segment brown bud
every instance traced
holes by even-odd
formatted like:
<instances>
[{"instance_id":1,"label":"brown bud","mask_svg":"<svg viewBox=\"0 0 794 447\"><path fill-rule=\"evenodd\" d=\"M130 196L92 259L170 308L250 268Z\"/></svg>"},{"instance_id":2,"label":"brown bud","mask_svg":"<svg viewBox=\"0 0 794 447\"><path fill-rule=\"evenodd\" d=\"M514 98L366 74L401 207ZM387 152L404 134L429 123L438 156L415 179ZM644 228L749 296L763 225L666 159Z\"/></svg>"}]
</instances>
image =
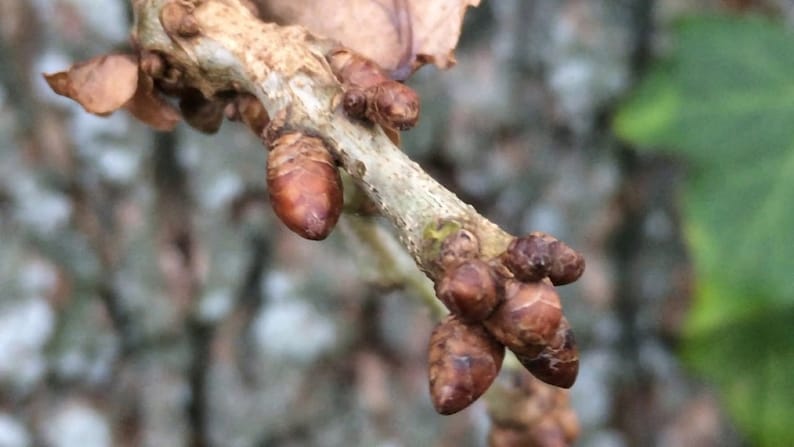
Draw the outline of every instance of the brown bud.
<instances>
[{"instance_id":1,"label":"brown bud","mask_svg":"<svg viewBox=\"0 0 794 447\"><path fill-rule=\"evenodd\" d=\"M561 241L556 241L556 243L551 245L551 250L552 263L549 277L553 284L558 285L563 285L571 283L577 280L583 274L585 267L585 261L583 256Z\"/></svg>"},{"instance_id":2,"label":"brown bud","mask_svg":"<svg viewBox=\"0 0 794 447\"><path fill-rule=\"evenodd\" d=\"M199 91L195 89L187 89L180 98L179 105L180 110L186 122L192 127L204 133L212 134L218 131L222 123L224 116L223 110L226 103L220 100L208 99Z\"/></svg>"},{"instance_id":3,"label":"brown bud","mask_svg":"<svg viewBox=\"0 0 794 447\"><path fill-rule=\"evenodd\" d=\"M348 116L358 119L364 118L366 113L368 99L366 93L359 88L353 87L343 93L343 107Z\"/></svg>"},{"instance_id":4,"label":"brown bud","mask_svg":"<svg viewBox=\"0 0 794 447\"><path fill-rule=\"evenodd\" d=\"M189 14L186 8L177 2L168 2L162 9L160 13L160 21L165 31L172 36L180 34L179 31L182 22Z\"/></svg>"},{"instance_id":5,"label":"brown bud","mask_svg":"<svg viewBox=\"0 0 794 447\"><path fill-rule=\"evenodd\" d=\"M465 408L481 396L489 387L498 374L504 357L504 347L490 336L481 325L467 325L454 316L450 315L435 328L430 337L428 357L429 357L429 383L432 402L437 412L445 415L455 413Z\"/></svg>"},{"instance_id":6,"label":"brown bud","mask_svg":"<svg viewBox=\"0 0 794 447\"><path fill-rule=\"evenodd\" d=\"M436 292L438 297L449 310L465 322L473 322L482 321L490 315L498 303L498 297L495 283L491 275L490 268L484 261L477 259L470 259L447 271L442 280L437 283Z\"/></svg>"},{"instance_id":7,"label":"brown bud","mask_svg":"<svg viewBox=\"0 0 794 447\"><path fill-rule=\"evenodd\" d=\"M403 130L411 129L419 119L420 105L419 98L416 92L409 87L401 83L389 80L367 90L367 94L371 96L367 110L367 118L385 127Z\"/></svg>"},{"instance_id":8,"label":"brown bud","mask_svg":"<svg viewBox=\"0 0 794 447\"><path fill-rule=\"evenodd\" d=\"M344 48L340 48L332 52L328 57L329 64L332 70L340 81L348 86L357 88L363 90L377 85L390 79L386 73L373 61L359 54Z\"/></svg>"},{"instance_id":9,"label":"brown bud","mask_svg":"<svg viewBox=\"0 0 794 447\"><path fill-rule=\"evenodd\" d=\"M483 323L494 337L518 355L533 357L537 356L554 336L561 320L562 312L559 297L554 288L545 282L523 283L513 280L508 280L505 285L505 299L488 319Z\"/></svg>"},{"instance_id":10,"label":"brown bud","mask_svg":"<svg viewBox=\"0 0 794 447\"><path fill-rule=\"evenodd\" d=\"M149 51L143 51L140 56L139 62L139 66L142 72L154 78L158 78L163 76L166 68L166 64L163 58L157 53Z\"/></svg>"},{"instance_id":11,"label":"brown bud","mask_svg":"<svg viewBox=\"0 0 794 447\"><path fill-rule=\"evenodd\" d=\"M198 22L195 17L191 14L186 14L182 19L178 27L177 31L180 36L186 38L194 37L199 34L200 30Z\"/></svg>"},{"instance_id":12,"label":"brown bud","mask_svg":"<svg viewBox=\"0 0 794 447\"><path fill-rule=\"evenodd\" d=\"M478 238L468 230L461 229L443 239L438 256L440 266L445 269L453 267L463 261L477 257L480 250Z\"/></svg>"},{"instance_id":13,"label":"brown bud","mask_svg":"<svg viewBox=\"0 0 794 447\"><path fill-rule=\"evenodd\" d=\"M236 108L236 112L242 122L257 135L261 136L270 121L267 111L257 97L251 94L241 93L235 100Z\"/></svg>"},{"instance_id":14,"label":"brown bud","mask_svg":"<svg viewBox=\"0 0 794 447\"><path fill-rule=\"evenodd\" d=\"M341 213L343 202L341 179L333 158L321 139L295 132L282 135L270 143L271 151L268 158L267 180L272 207L284 224L298 235L311 240L321 240L327 237L334 227Z\"/></svg>"},{"instance_id":15,"label":"brown bud","mask_svg":"<svg viewBox=\"0 0 794 447\"><path fill-rule=\"evenodd\" d=\"M345 110L351 117L360 118L364 116L386 128L392 129L405 130L414 126L418 120L420 107L419 98L416 92L402 83L393 80L373 61L361 55L344 48L340 48L332 52L328 57L329 64L339 80L346 86L346 92L343 98L343 105Z\"/></svg>"},{"instance_id":16,"label":"brown bud","mask_svg":"<svg viewBox=\"0 0 794 447\"><path fill-rule=\"evenodd\" d=\"M512 271L516 278L522 281L536 281L544 277L549 277L554 285L563 285L573 282L579 278L583 272L585 267L584 258L577 252L561 241L543 232L534 232L529 235L517 238L512 241L502 258L503 263Z\"/></svg>"},{"instance_id":17,"label":"brown bud","mask_svg":"<svg viewBox=\"0 0 794 447\"><path fill-rule=\"evenodd\" d=\"M163 93L170 95L181 95L181 94L185 88L184 73L178 67L172 66L168 66L162 78L157 79L157 85Z\"/></svg>"},{"instance_id":18,"label":"brown bud","mask_svg":"<svg viewBox=\"0 0 794 447\"><path fill-rule=\"evenodd\" d=\"M578 350L573 332L566 318L560 320L559 326L553 338L543 350L536 356L531 358L521 355L516 355L520 362L538 379L548 384L563 388L570 388L575 382L578 372L579 361Z\"/></svg>"},{"instance_id":19,"label":"brown bud","mask_svg":"<svg viewBox=\"0 0 794 447\"><path fill-rule=\"evenodd\" d=\"M550 245L551 241L534 233L529 235L513 239L501 259L505 265L515 276L519 281L537 281L549 275L552 265L552 259L550 249Z\"/></svg>"}]
</instances>

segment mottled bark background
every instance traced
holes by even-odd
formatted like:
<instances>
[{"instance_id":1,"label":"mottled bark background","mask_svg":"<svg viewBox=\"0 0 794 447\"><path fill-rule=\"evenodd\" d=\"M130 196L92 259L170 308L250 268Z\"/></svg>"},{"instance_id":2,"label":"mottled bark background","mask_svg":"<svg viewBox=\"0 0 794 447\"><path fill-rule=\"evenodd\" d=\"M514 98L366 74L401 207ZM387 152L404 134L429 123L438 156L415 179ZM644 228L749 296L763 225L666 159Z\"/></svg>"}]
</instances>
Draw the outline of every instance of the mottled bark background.
<instances>
[{"instance_id":1,"label":"mottled bark background","mask_svg":"<svg viewBox=\"0 0 794 447\"><path fill-rule=\"evenodd\" d=\"M432 410L426 386L426 344L433 322L411 291L385 281L367 252L346 236L345 223L324 243L301 240L276 221L267 202L264 149L242 126L227 122L216 136L204 136L181 124L173 134L154 133L121 112L101 119L49 91L39 73L64 69L74 61L127 46L130 17L126 0L1 0L0 5L0 446L127 446L483 446L489 422L482 402L455 416L439 416ZM560 289L582 353L580 376L570 395L583 428L580 446L738 446L744 443L725 414L713 389L689 375L676 358L677 341L687 308L692 280L675 203L677 183L685 172L671 160L636 154L611 135L610 115L652 59L668 42L670 23L683 15L702 10L762 8L794 21L794 5L788 1L697 0L487 0L467 16L456 67L446 72L424 67L410 82L423 96L420 126L404 135L404 150L442 183L514 235L539 230L552 233L586 254L587 270L579 283Z\"/></svg>"}]
</instances>

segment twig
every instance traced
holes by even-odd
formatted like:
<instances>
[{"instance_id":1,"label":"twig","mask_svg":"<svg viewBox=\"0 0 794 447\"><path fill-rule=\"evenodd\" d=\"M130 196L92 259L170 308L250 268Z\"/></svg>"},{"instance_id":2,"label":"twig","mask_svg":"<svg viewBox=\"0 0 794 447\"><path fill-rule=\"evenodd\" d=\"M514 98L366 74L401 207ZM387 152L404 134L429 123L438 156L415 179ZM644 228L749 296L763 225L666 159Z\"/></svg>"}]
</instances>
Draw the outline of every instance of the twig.
<instances>
[{"instance_id":1,"label":"twig","mask_svg":"<svg viewBox=\"0 0 794 447\"><path fill-rule=\"evenodd\" d=\"M316 38L300 27L284 27L259 21L237 0L194 0L191 14L200 33L186 37L165 30L160 20L161 12L170 0L134 0L136 22L134 37L140 48L163 54L182 71L185 84L198 89L208 98L221 91L238 90L251 92L261 101L271 117L284 121L288 126L323 137L343 168L371 199L378 209L395 227L400 240L420 268L432 278L437 278L441 273L434 263L432 230L447 221L466 228L479 237L483 256L487 258L502 253L512 237L483 217L434 180L390 142L380 127L351 122L337 106L341 88L325 58L325 54L336 46L335 42Z\"/></svg>"}]
</instances>

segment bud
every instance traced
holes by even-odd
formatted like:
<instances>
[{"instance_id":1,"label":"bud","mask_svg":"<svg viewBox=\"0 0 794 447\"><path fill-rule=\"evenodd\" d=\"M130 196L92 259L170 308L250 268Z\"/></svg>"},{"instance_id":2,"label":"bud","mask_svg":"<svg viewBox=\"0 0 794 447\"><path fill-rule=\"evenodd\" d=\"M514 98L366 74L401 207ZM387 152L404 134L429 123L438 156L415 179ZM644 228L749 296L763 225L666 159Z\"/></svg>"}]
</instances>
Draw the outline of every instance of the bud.
<instances>
[{"instance_id":1,"label":"bud","mask_svg":"<svg viewBox=\"0 0 794 447\"><path fill-rule=\"evenodd\" d=\"M578 372L579 361L578 350L573 332L566 318L560 320L559 326L553 338L539 354L532 358L516 355L520 362L538 379L548 384L563 388L570 388L575 382Z\"/></svg>"},{"instance_id":2,"label":"bud","mask_svg":"<svg viewBox=\"0 0 794 447\"><path fill-rule=\"evenodd\" d=\"M438 256L438 262L443 269L451 268L465 260L474 258L478 256L480 250L478 238L468 230L461 229L443 239Z\"/></svg>"},{"instance_id":3,"label":"bud","mask_svg":"<svg viewBox=\"0 0 794 447\"><path fill-rule=\"evenodd\" d=\"M550 248L552 263L549 277L554 285L563 285L571 283L577 280L583 274L585 267L585 261L583 256L561 241L556 241Z\"/></svg>"},{"instance_id":4,"label":"bud","mask_svg":"<svg viewBox=\"0 0 794 447\"><path fill-rule=\"evenodd\" d=\"M145 50L140 53L139 66L144 73L154 78L158 78L164 75L166 64L162 56L155 52Z\"/></svg>"},{"instance_id":5,"label":"bud","mask_svg":"<svg viewBox=\"0 0 794 447\"><path fill-rule=\"evenodd\" d=\"M522 283L514 280L508 280L505 285L505 299L488 319L482 322L495 338L518 355L534 358L543 350L555 334L562 318L562 312L559 297L554 288L545 282Z\"/></svg>"},{"instance_id":6,"label":"bud","mask_svg":"<svg viewBox=\"0 0 794 447\"><path fill-rule=\"evenodd\" d=\"M428 357L429 357L429 383L432 402L437 412L446 415L455 413L467 407L481 396L490 386L498 374L504 357L504 347L490 336L481 325L467 325L454 316L450 315L435 328L430 337Z\"/></svg>"},{"instance_id":7,"label":"bud","mask_svg":"<svg viewBox=\"0 0 794 447\"><path fill-rule=\"evenodd\" d=\"M552 258L550 250L550 245L551 241L534 233L526 236L515 238L509 245L503 257L503 262L519 281L538 281L543 278L548 276L552 267Z\"/></svg>"},{"instance_id":8,"label":"bud","mask_svg":"<svg viewBox=\"0 0 794 447\"><path fill-rule=\"evenodd\" d=\"M341 179L333 158L321 139L296 132L290 132L279 137L270 143L271 151L268 158L267 177L270 199L274 211L288 228L306 239L321 240L327 237L334 227L341 213L343 202Z\"/></svg>"},{"instance_id":9,"label":"bud","mask_svg":"<svg viewBox=\"0 0 794 447\"><path fill-rule=\"evenodd\" d=\"M206 98L200 91L191 88L184 91L179 102L179 107L183 117L190 126L204 133L213 134L218 131L223 121L225 104L219 100L214 100Z\"/></svg>"},{"instance_id":10,"label":"bud","mask_svg":"<svg viewBox=\"0 0 794 447\"><path fill-rule=\"evenodd\" d=\"M332 52L328 57L329 64L332 70L336 75L339 81L346 85L364 90L377 85L390 79L386 73L381 69L377 63L359 54L347 49L341 48Z\"/></svg>"},{"instance_id":11,"label":"bud","mask_svg":"<svg viewBox=\"0 0 794 447\"><path fill-rule=\"evenodd\" d=\"M420 106L419 98L416 92L409 87L401 83L389 80L369 89L367 93L371 96L367 110L367 118L385 127L401 130L406 130L414 127L419 118Z\"/></svg>"},{"instance_id":12,"label":"bud","mask_svg":"<svg viewBox=\"0 0 794 447\"><path fill-rule=\"evenodd\" d=\"M522 281L536 281L548 276L554 285L563 285L573 282L579 278L583 272L585 267L584 259L581 255L566 244L550 235L540 232L534 232L529 235L517 238L511 242L502 258L503 263L514 275L518 279Z\"/></svg>"},{"instance_id":13,"label":"bud","mask_svg":"<svg viewBox=\"0 0 794 447\"><path fill-rule=\"evenodd\" d=\"M354 87L345 91L343 98L343 107L348 116L358 119L362 119L365 118L367 107L368 98L365 92L359 88Z\"/></svg>"},{"instance_id":14,"label":"bud","mask_svg":"<svg viewBox=\"0 0 794 447\"><path fill-rule=\"evenodd\" d=\"M160 21L165 31L172 37L178 36L186 38L193 37L199 33L199 28L196 20L183 5L178 2L170 2L163 7L160 13Z\"/></svg>"},{"instance_id":15,"label":"bud","mask_svg":"<svg viewBox=\"0 0 794 447\"><path fill-rule=\"evenodd\" d=\"M381 125L385 128L403 130L407 130L415 125L419 116L419 98L416 92L402 83L393 80L373 61L361 55L346 49L337 49L328 56L329 65L339 80L344 84L346 91L343 97L343 106L348 115L355 118L366 118Z\"/></svg>"},{"instance_id":16,"label":"bud","mask_svg":"<svg viewBox=\"0 0 794 447\"><path fill-rule=\"evenodd\" d=\"M261 136L270 121L267 111L257 97L248 93L240 93L235 100L235 109L236 114L243 123L257 135Z\"/></svg>"},{"instance_id":17,"label":"bud","mask_svg":"<svg viewBox=\"0 0 794 447\"><path fill-rule=\"evenodd\" d=\"M452 313L459 317L463 322L473 322L482 321L490 315L498 303L498 299L495 282L492 278L489 265L480 259L471 259L461 263L448 271L437 285L436 292L438 297Z\"/></svg>"}]
</instances>

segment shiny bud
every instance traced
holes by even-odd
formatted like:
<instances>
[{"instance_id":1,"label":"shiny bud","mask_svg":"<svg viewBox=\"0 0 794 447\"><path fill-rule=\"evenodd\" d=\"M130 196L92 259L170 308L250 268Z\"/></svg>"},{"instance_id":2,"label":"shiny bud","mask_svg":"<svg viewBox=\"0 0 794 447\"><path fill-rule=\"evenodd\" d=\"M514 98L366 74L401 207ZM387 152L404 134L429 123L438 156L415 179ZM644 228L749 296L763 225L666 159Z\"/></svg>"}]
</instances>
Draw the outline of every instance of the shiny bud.
<instances>
[{"instance_id":1,"label":"shiny bud","mask_svg":"<svg viewBox=\"0 0 794 447\"><path fill-rule=\"evenodd\" d=\"M555 334L562 318L562 311L559 297L553 286L545 282L523 283L514 280L510 280L505 283L505 295L504 300L497 308L491 316L483 322L486 327L496 339L512 350L515 354L532 358L540 354Z\"/></svg>"},{"instance_id":2,"label":"shiny bud","mask_svg":"<svg viewBox=\"0 0 794 447\"><path fill-rule=\"evenodd\" d=\"M553 242L536 234L531 234L526 236L515 238L509 245L502 259L506 267L514 274L515 278L521 281L537 281L549 275L552 267L552 258L549 245Z\"/></svg>"},{"instance_id":3,"label":"shiny bud","mask_svg":"<svg viewBox=\"0 0 794 447\"><path fill-rule=\"evenodd\" d=\"M343 200L341 179L333 158L321 139L296 132L291 132L282 135L270 143L271 151L268 158L267 180L272 207L283 223L294 232L307 239L321 240L327 237L333 229L342 211Z\"/></svg>"},{"instance_id":4,"label":"shiny bud","mask_svg":"<svg viewBox=\"0 0 794 447\"><path fill-rule=\"evenodd\" d=\"M482 326L465 324L451 314L435 328L430 337L428 357L429 357L429 384L432 403L438 413L446 415L461 411L480 397L490 386L498 374L504 357L504 347L490 336Z\"/></svg>"},{"instance_id":5,"label":"shiny bud","mask_svg":"<svg viewBox=\"0 0 794 447\"><path fill-rule=\"evenodd\" d=\"M563 285L571 283L577 280L583 274L585 267L585 261L583 256L561 241L557 241L551 247L552 266L548 276L554 285Z\"/></svg>"},{"instance_id":6,"label":"shiny bud","mask_svg":"<svg viewBox=\"0 0 794 447\"><path fill-rule=\"evenodd\" d=\"M455 267L447 271L441 281L437 284L436 291L438 297L452 313L459 317L462 321L469 322L482 321L490 315L498 303L497 289L488 264L478 259L471 259L462 262Z\"/></svg>"},{"instance_id":7,"label":"shiny bud","mask_svg":"<svg viewBox=\"0 0 794 447\"><path fill-rule=\"evenodd\" d=\"M516 355L520 362L538 379L548 384L563 388L570 388L575 382L578 372L579 361L578 350L573 332L567 320L563 317L553 338L548 344L537 356L530 358L520 355Z\"/></svg>"}]
</instances>

